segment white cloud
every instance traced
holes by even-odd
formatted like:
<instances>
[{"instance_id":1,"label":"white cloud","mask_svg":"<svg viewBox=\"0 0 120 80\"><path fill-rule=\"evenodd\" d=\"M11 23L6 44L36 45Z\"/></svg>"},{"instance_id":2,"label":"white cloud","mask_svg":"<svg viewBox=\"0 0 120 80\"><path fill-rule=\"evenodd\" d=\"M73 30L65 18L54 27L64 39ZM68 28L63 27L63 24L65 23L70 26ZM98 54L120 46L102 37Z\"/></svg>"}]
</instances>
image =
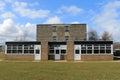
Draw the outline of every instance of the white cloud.
<instances>
[{"instance_id":1,"label":"white cloud","mask_svg":"<svg viewBox=\"0 0 120 80\"><path fill-rule=\"evenodd\" d=\"M11 12L6 12L2 14L1 17L5 19L8 18L14 18L16 16Z\"/></svg>"},{"instance_id":2,"label":"white cloud","mask_svg":"<svg viewBox=\"0 0 120 80\"><path fill-rule=\"evenodd\" d=\"M102 10L99 14L95 15L94 22L94 24L98 27L102 28L102 29L110 32L113 36L114 40L119 41L120 41L120 34L119 36L120 32L120 1L112 1L114 2L109 2L105 5L102 7Z\"/></svg>"},{"instance_id":3,"label":"white cloud","mask_svg":"<svg viewBox=\"0 0 120 80\"><path fill-rule=\"evenodd\" d=\"M1 1L0 2L0 11L2 11L5 7L5 3Z\"/></svg>"},{"instance_id":4,"label":"white cloud","mask_svg":"<svg viewBox=\"0 0 120 80\"><path fill-rule=\"evenodd\" d=\"M22 16L24 17L35 18L42 18L47 17L50 12L49 10L41 10L43 9L37 10L29 8L28 9L28 4L25 2L16 2L12 5L14 5L13 8L14 6L14 11L18 13Z\"/></svg>"},{"instance_id":5,"label":"white cloud","mask_svg":"<svg viewBox=\"0 0 120 80\"><path fill-rule=\"evenodd\" d=\"M16 23L11 19L8 19L4 20L5 21L1 24L0 25L0 42L10 41L21 40L21 39L24 40L29 41L36 40L36 25L35 24L27 23L24 25L23 25Z\"/></svg>"},{"instance_id":6,"label":"white cloud","mask_svg":"<svg viewBox=\"0 0 120 80\"><path fill-rule=\"evenodd\" d=\"M71 24L80 24L80 22L74 21L76 22L72 22Z\"/></svg>"},{"instance_id":7,"label":"white cloud","mask_svg":"<svg viewBox=\"0 0 120 80\"><path fill-rule=\"evenodd\" d=\"M46 20L47 21L43 23L45 24L60 24L61 22L60 18L57 16L53 16L55 17L50 17Z\"/></svg>"},{"instance_id":8,"label":"white cloud","mask_svg":"<svg viewBox=\"0 0 120 80\"><path fill-rule=\"evenodd\" d=\"M83 12L83 9L73 5L74 6L62 6L58 11L58 13L63 13L64 15L64 13L73 15L74 16L79 14Z\"/></svg>"}]
</instances>

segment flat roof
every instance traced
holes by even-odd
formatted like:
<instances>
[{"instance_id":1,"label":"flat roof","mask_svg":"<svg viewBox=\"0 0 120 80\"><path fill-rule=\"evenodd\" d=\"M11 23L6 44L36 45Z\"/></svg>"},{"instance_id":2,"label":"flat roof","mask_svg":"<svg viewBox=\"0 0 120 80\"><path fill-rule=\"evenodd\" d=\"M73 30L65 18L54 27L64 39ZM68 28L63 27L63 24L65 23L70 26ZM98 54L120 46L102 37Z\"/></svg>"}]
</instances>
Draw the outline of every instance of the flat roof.
<instances>
[{"instance_id":1,"label":"flat roof","mask_svg":"<svg viewBox=\"0 0 120 80\"><path fill-rule=\"evenodd\" d=\"M68 43L66 42L48 42L49 45L55 44L60 45L61 44L66 45Z\"/></svg>"},{"instance_id":2,"label":"flat roof","mask_svg":"<svg viewBox=\"0 0 120 80\"><path fill-rule=\"evenodd\" d=\"M41 42L35 41L12 41L4 43L7 45L14 44L12 45L17 44L41 44Z\"/></svg>"},{"instance_id":3,"label":"flat roof","mask_svg":"<svg viewBox=\"0 0 120 80\"><path fill-rule=\"evenodd\" d=\"M49 25L47 26L52 25L87 25L83 23L81 24L37 24L37 26L38 26Z\"/></svg>"},{"instance_id":4,"label":"flat roof","mask_svg":"<svg viewBox=\"0 0 120 80\"><path fill-rule=\"evenodd\" d=\"M113 41L74 41L74 44L113 44Z\"/></svg>"}]
</instances>

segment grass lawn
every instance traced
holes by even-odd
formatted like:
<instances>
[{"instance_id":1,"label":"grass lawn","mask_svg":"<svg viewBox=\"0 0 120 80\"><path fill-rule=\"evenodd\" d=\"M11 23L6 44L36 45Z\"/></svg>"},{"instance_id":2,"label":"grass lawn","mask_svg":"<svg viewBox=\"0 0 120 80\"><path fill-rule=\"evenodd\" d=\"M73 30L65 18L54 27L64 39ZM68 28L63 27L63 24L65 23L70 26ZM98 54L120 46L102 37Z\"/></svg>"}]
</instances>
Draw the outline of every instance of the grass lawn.
<instances>
[{"instance_id":1,"label":"grass lawn","mask_svg":"<svg viewBox=\"0 0 120 80\"><path fill-rule=\"evenodd\" d=\"M11 62L6 61L2 61L1 63L0 61L0 80L119 80L120 78L120 62L53 62L51 61L47 62L43 61L39 62L15 62L11 61Z\"/></svg>"}]
</instances>

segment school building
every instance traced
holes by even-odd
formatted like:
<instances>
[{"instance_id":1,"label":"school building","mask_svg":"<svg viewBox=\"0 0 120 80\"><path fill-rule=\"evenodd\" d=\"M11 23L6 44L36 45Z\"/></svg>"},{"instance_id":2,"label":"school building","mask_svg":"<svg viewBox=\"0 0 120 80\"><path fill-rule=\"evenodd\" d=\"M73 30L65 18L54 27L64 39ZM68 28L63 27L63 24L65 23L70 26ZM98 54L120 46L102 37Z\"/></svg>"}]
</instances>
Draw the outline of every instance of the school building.
<instances>
[{"instance_id":1,"label":"school building","mask_svg":"<svg viewBox=\"0 0 120 80\"><path fill-rule=\"evenodd\" d=\"M86 39L87 33L86 28L86 24L38 24L37 27L37 41L28 41L6 42L5 50L6 58L6 59L11 60L39 60L37 61L44 60L63 60L72 61L76 60L78 61L95 60L113 60L113 41L87 41Z\"/></svg>"}]
</instances>

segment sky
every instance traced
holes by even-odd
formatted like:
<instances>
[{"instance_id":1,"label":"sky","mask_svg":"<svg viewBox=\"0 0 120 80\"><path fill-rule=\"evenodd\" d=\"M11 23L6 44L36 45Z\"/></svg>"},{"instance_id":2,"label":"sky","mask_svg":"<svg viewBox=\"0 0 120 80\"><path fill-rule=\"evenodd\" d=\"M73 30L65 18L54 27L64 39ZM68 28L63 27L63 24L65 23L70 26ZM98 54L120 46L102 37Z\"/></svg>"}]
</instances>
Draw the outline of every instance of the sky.
<instances>
[{"instance_id":1,"label":"sky","mask_svg":"<svg viewBox=\"0 0 120 80\"><path fill-rule=\"evenodd\" d=\"M87 32L91 31L89 30L94 30L98 32L99 36L101 36L104 31L108 31L113 37L113 40L117 42L120 42L120 0L0 0L0 44L6 43L4 42L7 41L17 41L22 40L35 41L36 39L36 25L39 24L87 24Z\"/></svg>"}]
</instances>

